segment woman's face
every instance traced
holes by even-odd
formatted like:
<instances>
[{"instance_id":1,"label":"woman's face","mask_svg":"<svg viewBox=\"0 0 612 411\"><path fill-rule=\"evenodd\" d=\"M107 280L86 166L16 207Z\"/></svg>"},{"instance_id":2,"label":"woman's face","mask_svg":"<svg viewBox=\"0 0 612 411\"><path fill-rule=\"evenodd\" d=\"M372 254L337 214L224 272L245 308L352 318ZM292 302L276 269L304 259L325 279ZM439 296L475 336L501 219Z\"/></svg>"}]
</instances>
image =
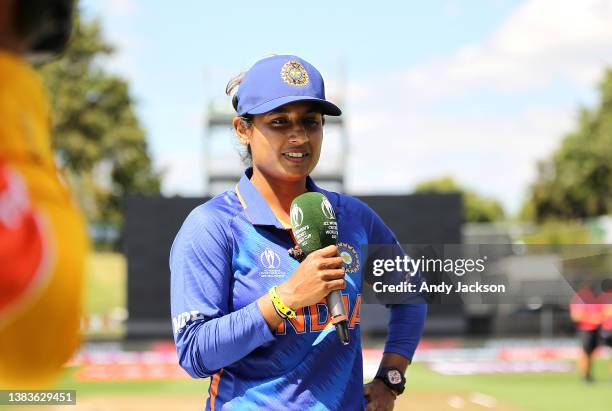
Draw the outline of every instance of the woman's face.
<instances>
[{"instance_id":1,"label":"woman's face","mask_svg":"<svg viewBox=\"0 0 612 411\"><path fill-rule=\"evenodd\" d=\"M243 144L250 144L252 155L253 167L267 177L280 181L295 182L305 178L315 168L319 159L323 134L323 117L316 103L308 102L295 102L280 107L272 112L254 116L253 126L247 129L243 133L239 132L240 139Z\"/></svg>"}]
</instances>

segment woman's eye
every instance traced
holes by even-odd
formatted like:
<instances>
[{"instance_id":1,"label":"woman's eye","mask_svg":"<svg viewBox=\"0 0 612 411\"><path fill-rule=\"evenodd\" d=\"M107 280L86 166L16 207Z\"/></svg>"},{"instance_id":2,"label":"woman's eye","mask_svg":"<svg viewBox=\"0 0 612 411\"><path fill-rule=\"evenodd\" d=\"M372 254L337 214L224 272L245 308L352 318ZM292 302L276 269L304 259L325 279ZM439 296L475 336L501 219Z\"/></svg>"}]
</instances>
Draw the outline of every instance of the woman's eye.
<instances>
[{"instance_id":1,"label":"woman's eye","mask_svg":"<svg viewBox=\"0 0 612 411\"><path fill-rule=\"evenodd\" d=\"M276 118L271 120L271 124L275 125L279 125L284 124L287 122L286 119L282 118Z\"/></svg>"},{"instance_id":2,"label":"woman's eye","mask_svg":"<svg viewBox=\"0 0 612 411\"><path fill-rule=\"evenodd\" d=\"M318 126L320 124L319 120L315 119L305 119L304 122L305 125L310 126Z\"/></svg>"}]
</instances>

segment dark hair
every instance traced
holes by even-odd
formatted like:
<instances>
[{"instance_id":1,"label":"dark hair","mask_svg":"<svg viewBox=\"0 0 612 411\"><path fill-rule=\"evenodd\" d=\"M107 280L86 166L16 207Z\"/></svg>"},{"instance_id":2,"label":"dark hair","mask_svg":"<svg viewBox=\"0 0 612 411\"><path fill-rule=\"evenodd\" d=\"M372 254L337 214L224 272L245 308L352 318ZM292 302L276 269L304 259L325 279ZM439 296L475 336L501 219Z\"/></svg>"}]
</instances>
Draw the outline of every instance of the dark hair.
<instances>
[{"instance_id":1,"label":"dark hair","mask_svg":"<svg viewBox=\"0 0 612 411\"><path fill-rule=\"evenodd\" d=\"M227 83L225 91L226 95L230 96L234 91L240 84L245 76L245 72L241 72ZM247 145L246 151L240 153L241 159L244 164L248 166L252 166L252 153L250 145ZM248 128L252 127L253 123L253 115L249 114L242 115L244 116L239 116L241 124L244 128ZM234 93L232 97L232 103L233 107L237 112L238 101L236 93Z\"/></svg>"},{"instance_id":2,"label":"dark hair","mask_svg":"<svg viewBox=\"0 0 612 411\"><path fill-rule=\"evenodd\" d=\"M16 31L27 43L30 54L35 53L40 53L44 55L48 58L61 53L66 47L70 37L75 6L75 0L21 0L14 3L15 7L14 22Z\"/></svg>"}]
</instances>

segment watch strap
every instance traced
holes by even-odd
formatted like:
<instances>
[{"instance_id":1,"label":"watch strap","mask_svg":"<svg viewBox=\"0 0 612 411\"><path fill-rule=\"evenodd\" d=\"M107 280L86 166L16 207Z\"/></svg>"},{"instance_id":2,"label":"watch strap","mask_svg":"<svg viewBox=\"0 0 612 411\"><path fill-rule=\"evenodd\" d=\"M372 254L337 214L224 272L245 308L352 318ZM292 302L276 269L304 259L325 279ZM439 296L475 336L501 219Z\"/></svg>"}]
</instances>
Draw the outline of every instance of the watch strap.
<instances>
[{"instance_id":1,"label":"watch strap","mask_svg":"<svg viewBox=\"0 0 612 411\"><path fill-rule=\"evenodd\" d=\"M398 368L392 367L382 367L377 373L375 378L381 380L392 390L398 395L403 393L405 388L405 384L406 380L403 374ZM393 380L388 377L392 374Z\"/></svg>"}]
</instances>

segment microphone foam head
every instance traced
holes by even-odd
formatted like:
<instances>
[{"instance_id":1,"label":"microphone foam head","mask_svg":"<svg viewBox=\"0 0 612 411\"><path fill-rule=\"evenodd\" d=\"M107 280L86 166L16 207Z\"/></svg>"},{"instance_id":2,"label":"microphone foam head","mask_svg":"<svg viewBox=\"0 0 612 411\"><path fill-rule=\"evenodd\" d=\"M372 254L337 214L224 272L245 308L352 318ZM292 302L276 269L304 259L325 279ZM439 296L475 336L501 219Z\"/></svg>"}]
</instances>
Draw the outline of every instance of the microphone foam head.
<instances>
[{"instance_id":1,"label":"microphone foam head","mask_svg":"<svg viewBox=\"0 0 612 411\"><path fill-rule=\"evenodd\" d=\"M291 204L290 213L291 224L294 236L300 247L306 255L314 251L328 246L337 244L338 230L335 211L326 196L318 192L307 192L295 198Z\"/></svg>"}]
</instances>

